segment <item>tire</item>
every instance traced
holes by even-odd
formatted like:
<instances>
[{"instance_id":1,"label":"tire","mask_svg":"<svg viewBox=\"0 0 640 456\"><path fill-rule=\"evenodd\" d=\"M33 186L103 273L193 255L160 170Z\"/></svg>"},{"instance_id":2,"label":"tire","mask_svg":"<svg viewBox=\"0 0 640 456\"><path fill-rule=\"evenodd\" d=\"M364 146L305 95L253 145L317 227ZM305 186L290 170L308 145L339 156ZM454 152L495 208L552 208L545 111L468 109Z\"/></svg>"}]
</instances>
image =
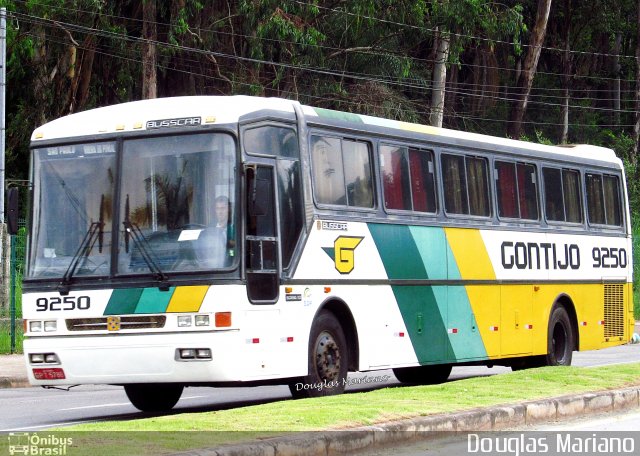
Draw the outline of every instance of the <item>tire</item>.
<instances>
[{"instance_id":1,"label":"tire","mask_svg":"<svg viewBox=\"0 0 640 456\"><path fill-rule=\"evenodd\" d=\"M163 412L171 410L176 404L180 398L183 390L183 385L173 384L126 384L124 387L126 395L134 406L138 409L145 412Z\"/></svg>"},{"instance_id":2,"label":"tire","mask_svg":"<svg viewBox=\"0 0 640 456\"><path fill-rule=\"evenodd\" d=\"M290 391L294 399L327 396L341 394L345 388L348 370L348 364L346 338L339 322L330 311L321 311L312 324L309 341L308 358L308 375L289 385Z\"/></svg>"},{"instance_id":3,"label":"tire","mask_svg":"<svg viewBox=\"0 0 640 456\"><path fill-rule=\"evenodd\" d=\"M452 370L452 365L446 364L434 365L411 367L393 369L393 373L400 382L405 384L418 385L440 384L447 380Z\"/></svg>"},{"instance_id":4,"label":"tire","mask_svg":"<svg viewBox=\"0 0 640 456\"><path fill-rule=\"evenodd\" d=\"M549 366L571 366L572 354L575 344L575 337L570 319L564 307L558 306L553 309L549 320L548 333L548 345L547 354L544 360L544 365Z\"/></svg>"}]
</instances>

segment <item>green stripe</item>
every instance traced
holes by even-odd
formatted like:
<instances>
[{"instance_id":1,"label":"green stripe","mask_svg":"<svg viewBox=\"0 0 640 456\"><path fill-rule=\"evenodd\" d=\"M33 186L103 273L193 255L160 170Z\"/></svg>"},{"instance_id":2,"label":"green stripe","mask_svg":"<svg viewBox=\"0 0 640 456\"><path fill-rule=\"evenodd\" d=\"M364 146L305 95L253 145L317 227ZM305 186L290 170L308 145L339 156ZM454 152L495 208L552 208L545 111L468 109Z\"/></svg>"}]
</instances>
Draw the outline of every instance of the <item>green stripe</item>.
<instances>
[{"instance_id":1,"label":"green stripe","mask_svg":"<svg viewBox=\"0 0 640 456\"><path fill-rule=\"evenodd\" d=\"M422 364L426 364L445 361L451 349L448 342L446 328L443 318L446 313L446 286L392 286L393 292L418 360ZM444 239L440 228L432 228L433 232L420 233L417 237L422 245L418 246L410 228L406 226L382 224L370 224L369 228L383 263L389 279L429 279L423 256L429 254L428 246L432 237ZM438 259L441 264L444 257Z\"/></svg>"},{"instance_id":2,"label":"green stripe","mask_svg":"<svg viewBox=\"0 0 640 456\"><path fill-rule=\"evenodd\" d=\"M313 108L318 116L320 117L344 121L360 123L364 123L362 119L359 115L350 113L331 110L320 108Z\"/></svg>"},{"instance_id":3,"label":"green stripe","mask_svg":"<svg viewBox=\"0 0 640 456\"><path fill-rule=\"evenodd\" d=\"M133 314L144 289L140 288L135 288L133 289L117 289L113 291L105 310L104 315L112 315Z\"/></svg>"},{"instance_id":4,"label":"green stripe","mask_svg":"<svg viewBox=\"0 0 640 456\"><path fill-rule=\"evenodd\" d=\"M136 314L145 313L165 313L168 307L171 298L175 290L175 287L171 287L168 291L161 291L157 288L145 288L136 307L135 312Z\"/></svg>"},{"instance_id":5,"label":"green stripe","mask_svg":"<svg viewBox=\"0 0 640 456\"><path fill-rule=\"evenodd\" d=\"M453 286L441 285L425 286L417 285L393 285L392 288L416 355L421 364L440 362L454 362L467 359L487 359L487 354L471 306L465 286L457 285ZM388 276L389 280L461 280L460 273L443 228L435 227L424 227L381 224L369 224L369 228ZM447 331L456 329L455 334Z\"/></svg>"},{"instance_id":6,"label":"green stripe","mask_svg":"<svg viewBox=\"0 0 640 456\"><path fill-rule=\"evenodd\" d=\"M409 227L401 225L377 224L369 224L368 226L383 263L389 279L428 279L427 273L421 256Z\"/></svg>"},{"instance_id":7,"label":"green stripe","mask_svg":"<svg viewBox=\"0 0 640 456\"><path fill-rule=\"evenodd\" d=\"M143 288L117 289L113 291L103 315L118 315L135 314L158 313L165 313L167 309L175 288L171 287L168 291L161 291L155 288Z\"/></svg>"}]
</instances>

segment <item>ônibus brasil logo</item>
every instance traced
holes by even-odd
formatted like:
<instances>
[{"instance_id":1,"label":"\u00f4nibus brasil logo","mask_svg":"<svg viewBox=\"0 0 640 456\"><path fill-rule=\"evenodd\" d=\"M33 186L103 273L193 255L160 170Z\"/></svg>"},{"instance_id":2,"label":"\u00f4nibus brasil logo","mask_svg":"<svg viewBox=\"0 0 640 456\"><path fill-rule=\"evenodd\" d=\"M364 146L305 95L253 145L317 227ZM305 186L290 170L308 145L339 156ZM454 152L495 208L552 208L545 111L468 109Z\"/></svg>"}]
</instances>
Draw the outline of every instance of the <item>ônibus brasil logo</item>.
<instances>
[{"instance_id":1,"label":"\u00f4nibus brasil logo","mask_svg":"<svg viewBox=\"0 0 640 456\"><path fill-rule=\"evenodd\" d=\"M10 455L49 455L63 456L68 454L68 450L73 444L73 439L69 437L61 437L50 434L19 432L13 432L8 434L9 452Z\"/></svg>"}]
</instances>

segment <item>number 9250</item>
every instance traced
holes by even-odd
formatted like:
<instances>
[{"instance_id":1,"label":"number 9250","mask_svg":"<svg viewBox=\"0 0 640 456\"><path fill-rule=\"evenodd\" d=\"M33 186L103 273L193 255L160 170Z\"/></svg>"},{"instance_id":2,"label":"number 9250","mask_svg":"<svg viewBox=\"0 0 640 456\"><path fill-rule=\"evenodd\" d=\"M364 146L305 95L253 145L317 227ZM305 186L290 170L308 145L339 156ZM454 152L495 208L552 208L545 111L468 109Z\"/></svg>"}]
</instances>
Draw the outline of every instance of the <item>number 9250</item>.
<instances>
[{"instance_id":1,"label":"number 9250","mask_svg":"<svg viewBox=\"0 0 640 456\"><path fill-rule=\"evenodd\" d=\"M617 249L619 248L594 247L592 251L593 265L594 268L626 268L628 263L627 254L626 250L623 248Z\"/></svg>"},{"instance_id":2,"label":"number 9250","mask_svg":"<svg viewBox=\"0 0 640 456\"><path fill-rule=\"evenodd\" d=\"M82 310L86 310L90 308L90 296L80 296L76 297L72 296L63 296L65 297L38 298L36 301L36 311L40 312L49 311L61 311Z\"/></svg>"}]
</instances>

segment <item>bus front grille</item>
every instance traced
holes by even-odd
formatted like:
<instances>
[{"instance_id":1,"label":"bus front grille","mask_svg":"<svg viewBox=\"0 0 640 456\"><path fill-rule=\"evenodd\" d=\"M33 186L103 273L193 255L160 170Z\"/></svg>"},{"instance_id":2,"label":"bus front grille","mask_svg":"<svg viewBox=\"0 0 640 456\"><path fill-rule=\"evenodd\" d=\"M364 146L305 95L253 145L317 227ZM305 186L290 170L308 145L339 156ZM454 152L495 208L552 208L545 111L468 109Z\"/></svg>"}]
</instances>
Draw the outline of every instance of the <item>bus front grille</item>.
<instances>
[{"instance_id":1,"label":"bus front grille","mask_svg":"<svg viewBox=\"0 0 640 456\"><path fill-rule=\"evenodd\" d=\"M624 337L624 292L625 288L624 284L604 284L604 334L605 338L620 337Z\"/></svg>"},{"instance_id":2,"label":"bus front grille","mask_svg":"<svg viewBox=\"0 0 640 456\"><path fill-rule=\"evenodd\" d=\"M166 316L143 315L145 316L124 316L120 317L120 330L133 329L158 329L164 327L166 320ZM107 330L108 326L107 317L100 317L96 318L66 319L67 330L71 331L86 331Z\"/></svg>"}]
</instances>

